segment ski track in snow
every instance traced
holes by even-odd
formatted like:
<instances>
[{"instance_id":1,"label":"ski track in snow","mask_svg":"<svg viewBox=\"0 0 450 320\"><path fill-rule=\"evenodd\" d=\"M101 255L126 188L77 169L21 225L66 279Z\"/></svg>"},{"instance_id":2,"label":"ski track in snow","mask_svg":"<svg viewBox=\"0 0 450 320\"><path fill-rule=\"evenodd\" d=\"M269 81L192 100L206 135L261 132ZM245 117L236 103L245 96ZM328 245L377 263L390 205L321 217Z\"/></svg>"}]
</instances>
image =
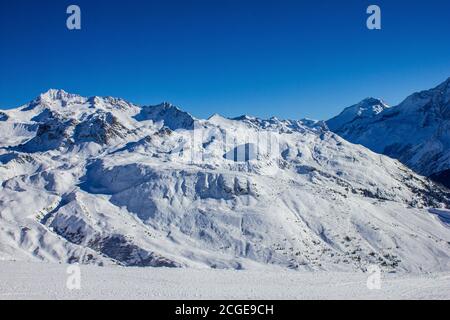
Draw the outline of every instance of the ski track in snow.
<instances>
[{"instance_id":1,"label":"ski track in snow","mask_svg":"<svg viewBox=\"0 0 450 320\"><path fill-rule=\"evenodd\" d=\"M81 266L81 290L69 290L66 286L67 276L67 266L55 264L12 262L0 262L0 299L55 299L59 300L70 299L138 299L159 300L222 299L226 300L241 299L273 299L277 300L294 299L450 299L450 273L422 274L418 275L410 274L382 274L381 290L369 290L366 284L368 275L361 273L309 272L305 273L276 269L261 271L248 271L185 269L108 267Z\"/></svg>"}]
</instances>

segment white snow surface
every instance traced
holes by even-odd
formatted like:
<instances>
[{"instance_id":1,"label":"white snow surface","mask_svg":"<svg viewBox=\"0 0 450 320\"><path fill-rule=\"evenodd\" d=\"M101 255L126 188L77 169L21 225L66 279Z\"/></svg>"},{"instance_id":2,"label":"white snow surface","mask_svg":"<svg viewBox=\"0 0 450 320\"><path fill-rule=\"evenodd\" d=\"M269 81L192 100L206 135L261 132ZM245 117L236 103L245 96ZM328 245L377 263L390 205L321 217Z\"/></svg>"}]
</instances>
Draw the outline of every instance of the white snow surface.
<instances>
[{"instance_id":1,"label":"white snow surface","mask_svg":"<svg viewBox=\"0 0 450 320\"><path fill-rule=\"evenodd\" d=\"M141 107L117 98L83 97L58 90L51 90L30 103L16 109L4 111L4 121L0 121L0 260L33 261L141 267L201 268L260 270L273 267L303 271L364 271L369 265L377 264L386 272L450 272L450 235L448 222L443 220L450 205L450 196L447 190L414 173L397 161L348 142L328 130L323 122L308 120L289 121L276 119L263 120L246 116L232 120L216 115L207 120L199 120L167 103L152 107ZM199 144L191 143L199 131L204 135ZM272 138L276 140L276 148L263 148ZM246 154L243 158L234 158L242 151Z\"/></svg>"},{"instance_id":2,"label":"white snow surface","mask_svg":"<svg viewBox=\"0 0 450 320\"><path fill-rule=\"evenodd\" d=\"M381 274L380 289L367 289L368 275L360 272L350 273L328 272L298 272L274 268L265 271L257 270L248 271L151 268L135 268L80 266L80 290L66 284L73 284L69 278L67 266L54 264L13 262L0 262L0 300L44 299L61 300L106 299L111 300L180 300L180 307L184 300L260 300L359 299L437 299L448 300L450 296L450 273L420 274ZM74 271L69 269L70 274Z\"/></svg>"}]
</instances>

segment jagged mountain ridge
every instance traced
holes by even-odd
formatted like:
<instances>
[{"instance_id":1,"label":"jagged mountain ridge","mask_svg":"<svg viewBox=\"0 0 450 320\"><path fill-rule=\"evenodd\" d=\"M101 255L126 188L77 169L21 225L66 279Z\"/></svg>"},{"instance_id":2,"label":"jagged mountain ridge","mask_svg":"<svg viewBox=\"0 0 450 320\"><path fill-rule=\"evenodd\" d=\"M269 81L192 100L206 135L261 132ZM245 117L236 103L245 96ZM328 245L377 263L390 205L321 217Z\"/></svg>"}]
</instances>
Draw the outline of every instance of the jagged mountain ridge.
<instances>
[{"instance_id":1,"label":"jagged mountain ridge","mask_svg":"<svg viewBox=\"0 0 450 320\"><path fill-rule=\"evenodd\" d=\"M351 142L363 145L376 152L384 154L397 159L420 174L431 177L450 188L449 175L450 171L450 78L443 83L432 89L412 94L397 106L384 109L367 117L358 117L350 118L346 116L345 111L327 122L330 129L344 138Z\"/></svg>"},{"instance_id":2,"label":"jagged mountain ridge","mask_svg":"<svg viewBox=\"0 0 450 320\"><path fill-rule=\"evenodd\" d=\"M0 122L0 259L34 260L139 266L240 268L261 268L272 265L301 270L363 270L370 264L377 263L387 270L406 271L448 270L450 251L448 225L444 218L450 203L448 192L393 160L347 142L329 131L324 123L310 120L292 121L274 119L263 120L246 116L232 120L216 115L207 120L200 120L167 103L152 107L141 107L117 98L87 98L52 89L25 106L5 112L7 119ZM234 157L240 150L249 151L244 158ZM264 148L272 139L276 141L276 147ZM199 131L202 135L199 144L196 138Z\"/></svg>"}]
</instances>

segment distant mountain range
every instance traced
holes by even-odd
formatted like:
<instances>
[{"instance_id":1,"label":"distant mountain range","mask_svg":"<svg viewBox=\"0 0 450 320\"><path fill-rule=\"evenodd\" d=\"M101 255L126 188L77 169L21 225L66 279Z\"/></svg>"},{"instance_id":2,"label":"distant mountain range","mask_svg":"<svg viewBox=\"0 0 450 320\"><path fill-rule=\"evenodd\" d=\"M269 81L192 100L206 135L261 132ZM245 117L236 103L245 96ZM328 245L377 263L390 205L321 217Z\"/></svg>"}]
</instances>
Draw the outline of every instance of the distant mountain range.
<instances>
[{"instance_id":1,"label":"distant mountain range","mask_svg":"<svg viewBox=\"0 0 450 320\"><path fill-rule=\"evenodd\" d=\"M442 179L448 169L449 80L435 89L413 95L397 107L389 107L379 100L369 99L347 109L339 116L329 121L262 119L246 116L230 120L217 114L206 120L198 119L168 103L152 106L139 106L121 99L108 97L83 97L58 90L50 90L29 103L16 109L2 111L0 117L0 259L153 267L193 267L253 269L271 266L301 270L365 271L370 264L377 264L389 272L450 270L450 190L423 176L433 174ZM378 153L385 153L400 160L422 175L416 173L398 161ZM344 139L368 146L357 145Z\"/></svg>"},{"instance_id":2,"label":"distant mountain range","mask_svg":"<svg viewBox=\"0 0 450 320\"><path fill-rule=\"evenodd\" d=\"M397 159L421 175L429 176L450 188L450 78L435 88L413 94L397 106L389 107L383 101L372 98L367 99L358 104L345 109L341 114L327 122L328 127L333 131L350 142L363 145L375 152L384 154L390 157Z\"/></svg>"}]
</instances>

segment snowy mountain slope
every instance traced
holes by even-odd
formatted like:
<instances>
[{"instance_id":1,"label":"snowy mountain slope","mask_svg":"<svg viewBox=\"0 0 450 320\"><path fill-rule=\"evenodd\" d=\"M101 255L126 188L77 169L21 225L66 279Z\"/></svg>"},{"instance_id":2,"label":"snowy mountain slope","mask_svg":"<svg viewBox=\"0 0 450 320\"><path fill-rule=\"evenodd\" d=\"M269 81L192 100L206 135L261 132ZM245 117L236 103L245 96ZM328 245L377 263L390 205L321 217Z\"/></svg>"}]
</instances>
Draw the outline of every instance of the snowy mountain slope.
<instances>
[{"instance_id":1,"label":"snowy mountain slope","mask_svg":"<svg viewBox=\"0 0 450 320\"><path fill-rule=\"evenodd\" d=\"M7 131L15 136L0 135L0 260L39 260L53 262L77 262L103 265L230 268L235 269L256 269L272 264L290 269L347 271L362 270L375 263L387 270L406 271L450 270L450 235L448 224L442 219L450 206L450 195L447 190L416 174L398 162L347 142L329 131L324 123L310 120L292 121L274 119L263 120L245 116L234 120L215 115L207 120L199 120L169 104L143 108L115 98L86 98L52 89L24 107L5 111L8 118L0 123L0 132Z\"/></svg>"},{"instance_id":2,"label":"snowy mountain slope","mask_svg":"<svg viewBox=\"0 0 450 320\"><path fill-rule=\"evenodd\" d=\"M410 96L398 106L390 108L385 108L380 112L376 112L373 116L352 118L347 116L345 111L340 115L326 122L330 129L351 142L363 145L376 152L398 159L412 169L422 175L431 176L436 180L450 187L450 180L445 178L449 176L450 164L450 78L443 83L433 89L416 93Z\"/></svg>"}]
</instances>

